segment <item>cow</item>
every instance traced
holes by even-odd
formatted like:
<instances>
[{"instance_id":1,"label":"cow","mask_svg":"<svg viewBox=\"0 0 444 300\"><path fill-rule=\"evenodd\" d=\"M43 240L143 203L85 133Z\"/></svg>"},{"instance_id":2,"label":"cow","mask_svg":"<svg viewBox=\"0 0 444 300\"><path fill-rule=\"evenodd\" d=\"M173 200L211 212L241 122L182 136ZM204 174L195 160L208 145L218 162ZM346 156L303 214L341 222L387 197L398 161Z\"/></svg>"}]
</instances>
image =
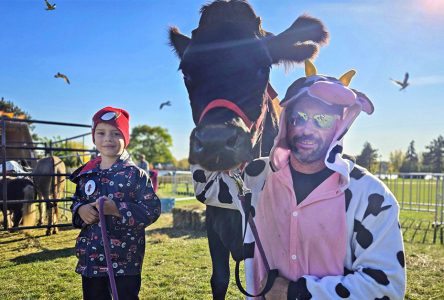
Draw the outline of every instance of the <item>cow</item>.
<instances>
[{"instance_id":1,"label":"cow","mask_svg":"<svg viewBox=\"0 0 444 300\"><path fill-rule=\"evenodd\" d=\"M278 119L279 111L275 93L269 82L271 66L282 64L288 66L315 58L320 47L328 42L328 32L321 21L308 15L299 16L290 27L276 36L262 28L261 20L247 1L239 0L224 1L218 0L202 7L198 27L192 31L191 37L182 34L176 26L169 29L169 41L180 62L179 66L188 94L192 111L192 117L196 127L191 131L190 139L189 164L199 164L207 171L221 171L240 167L255 158L269 155L274 139L278 131ZM229 253L237 261L244 259L242 243L242 220L240 211L208 205L206 209L206 225L213 268L211 280L213 299L224 299L229 284Z\"/></svg>"}]
</instances>

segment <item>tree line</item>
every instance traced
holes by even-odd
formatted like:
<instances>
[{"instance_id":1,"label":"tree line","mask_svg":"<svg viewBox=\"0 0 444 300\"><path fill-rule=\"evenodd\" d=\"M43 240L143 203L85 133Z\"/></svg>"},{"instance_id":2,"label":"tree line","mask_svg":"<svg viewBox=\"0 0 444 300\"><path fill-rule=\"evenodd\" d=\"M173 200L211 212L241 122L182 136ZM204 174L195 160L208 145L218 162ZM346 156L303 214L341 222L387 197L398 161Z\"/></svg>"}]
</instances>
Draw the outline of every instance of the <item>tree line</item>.
<instances>
[{"instance_id":1,"label":"tree line","mask_svg":"<svg viewBox=\"0 0 444 300\"><path fill-rule=\"evenodd\" d=\"M418 153L415 147L415 141L412 140L405 151L397 150L390 152L389 161L380 161L378 151L368 142L365 143L361 152L356 158L356 163L366 168L374 173L396 173L423 172L444 173L444 161L443 157L444 151L444 137L441 135L434 139L425 147L425 151L421 153Z\"/></svg>"},{"instance_id":2,"label":"tree line","mask_svg":"<svg viewBox=\"0 0 444 300\"><path fill-rule=\"evenodd\" d=\"M437 138L433 139L422 153L417 153L414 140L410 142L405 152L401 150L395 150L390 153L389 161L380 161L378 151L369 142L365 142L362 151L356 158L356 163L366 168L373 173L425 172L444 173L444 163L443 159L444 145L444 137L440 134ZM132 128L131 133L131 139L128 150L135 160L139 160L140 156L144 155L146 160L152 165L160 163L170 165L176 168L185 170L190 169L187 158L179 160L175 159L170 150L173 144L173 140L167 129L159 126L138 125ZM1 98L0 101L0 111L9 112L13 112L16 114L24 114L26 118L31 119L31 115L22 110L12 102ZM53 154L67 157L66 162L68 167L73 167L85 161L86 157L77 155L70 157L70 153L61 151ZM62 147L71 148L86 147L81 142L70 141L65 143ZM45 137L40 137L33 133L33 140L43 142L49 142L51 140L61 140L60 136L52 139ZM31 126L31 130L35 129Z\"/></svg>"}]
</instances>

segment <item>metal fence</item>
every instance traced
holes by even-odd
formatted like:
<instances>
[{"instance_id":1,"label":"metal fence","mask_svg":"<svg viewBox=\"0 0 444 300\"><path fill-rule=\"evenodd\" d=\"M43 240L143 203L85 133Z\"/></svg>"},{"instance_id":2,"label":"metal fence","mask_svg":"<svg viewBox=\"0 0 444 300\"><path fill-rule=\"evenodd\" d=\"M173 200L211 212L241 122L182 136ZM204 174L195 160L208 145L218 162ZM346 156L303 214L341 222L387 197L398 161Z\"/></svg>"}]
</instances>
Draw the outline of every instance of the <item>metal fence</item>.
<instances>
[{"instance_id":1,"label":"metal fence","mask_svg":"<svg viewBox=\"0 0 444 300\"><path fill-rule=\"evenodd\" d=\"M178 200L185 199L190 199L194 198L194 191L191 172L187 171L160 171L158 178L158 184L159 192L164 196L169 196L174 197Z\"/></svg>"},{"instance_id":2,"label":"metal fence","mask_svg":"<svg viewBox=\"0 0 444 300\"><path fill-rule=\"evenodd\" d=\"M420 241L424 243L429 240L435 243L439 240L442 245L444 241L444 174L440 173L400 173L398 174L389 174L379 175L380 179L384 181L385 183L395 196L398 201L401 210L406 212L401 220L401 227L405 238L409 241Z\"/></svg>"},{"instance_id":3,"label":"metal fence","mask_svg":"<svg viewBox=\"0 0 444 300\"><path fill-rule=\"evenodd\" d=\"M11 124L17 123L40 124L87 128L91 128L92 125L36 120L26 120L2 117L0 120L1 130L1 151L0 155L2 167L2 173L0 177L3 186L2 197L0 201L3 218L3 230L8 230L8 204L17 203L36 203L36 204L52 202L62 203L62 214L64 214L71 202L69 189L65 186L65 194L63 199L24 200L18 199L7 199L6 160L36 160L35 156L29 157L19 157L7 155L7 149L26 149L32 151L39 150L43 151L47 154L52 155L53 151L60 151L76 153L74 156L84 155L84 153L97 153L96 149L92 149L57 147L58 144L89 135L92 133L87 133L59 141L50 142L49 145L42 143L31 143L23 141L7 141L6 123ZM41 176L69 176L71 173L61 174L37 174L32 172L30 173L16 173L7 175L13 177L26 176L30 177ZM40 228L63 227L70 227L71 223L64 224L33 226L21 226L15 229L29 229ZM67 184L67 179L64 183Z\"/></svg>"},{"instance_id":4,"label":"metal fence","mask_svg":"<svg viewBox=\"0 0 444 300\"><path fill-rule=\"evenodd\" d=\"M419 240L424 243L428 241L435 243L439 240L443 245L444 237L444 174L426 173L401 173L399 174L378 174L379 178L384 182L395 196L402 211L410 212L406 217L401 218L401 226L403 230L404 236L409 241L415 241ZM159 186L159 190L164 196L173 197L177 200L194 198L194 193L191 172L177 171L161 171L158 178Z\"/></svg>"}]
</instances>

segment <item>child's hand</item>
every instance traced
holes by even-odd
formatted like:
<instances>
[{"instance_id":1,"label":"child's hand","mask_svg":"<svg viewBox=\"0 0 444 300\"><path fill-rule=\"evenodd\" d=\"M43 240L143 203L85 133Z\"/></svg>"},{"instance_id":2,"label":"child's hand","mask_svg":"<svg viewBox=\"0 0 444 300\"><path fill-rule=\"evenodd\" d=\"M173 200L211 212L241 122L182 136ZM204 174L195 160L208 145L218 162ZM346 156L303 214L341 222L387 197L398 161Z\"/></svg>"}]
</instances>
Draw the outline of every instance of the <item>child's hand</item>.
<instances>
[{"instance_id":1,"label":"child's hand","mask_svg":"<svg viewBox=\"0 0 444 300\"><path fill-rule=\"evenodd\" d=\"M104 202L103 208L105 216L106 215L112 215L117 217L121 217L120 213L114 201L110 200L106 197L103 197L107 199ZM92 204L98 209L96 210L99 210L99 198L98 200Z\"/></svg>"},{"instance_id":2,"label":"child's hand","mask_svg":"<svg viewBox=\"0 0 444 300\"><path fill-rule=\"evenodd\" d=\"M97 210L95 208L93 204L86 204L81 206L80 206L78 210L78 213L82 220L87 224L91 224L98 223L99 219L99 214Z\"/></svg>"}]
</instances>

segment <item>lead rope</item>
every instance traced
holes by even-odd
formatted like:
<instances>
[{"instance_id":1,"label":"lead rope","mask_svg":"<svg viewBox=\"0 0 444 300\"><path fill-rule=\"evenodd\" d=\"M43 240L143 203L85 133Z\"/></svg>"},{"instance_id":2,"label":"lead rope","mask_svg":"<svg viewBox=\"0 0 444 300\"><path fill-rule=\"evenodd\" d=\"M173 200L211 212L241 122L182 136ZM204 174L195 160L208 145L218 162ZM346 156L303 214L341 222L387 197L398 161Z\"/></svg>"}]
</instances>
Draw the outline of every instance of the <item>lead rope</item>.
<instances>
[{"instance_id":1,"label":"lead rope","mask_svg":"<svg viewBox=\"0 0 444 300\"><path fill-rule=\"evenodd\" d=\"M118 296L115 280L113 268L111 259L111 255L109 239L106 230L106 222L104 213L103 208L105 199L107 198L103 196L99 198L99 217L102 236L103 245L104 245L105 256L109 278L110 286L111 286L112 296L114 300L119 300Z\"/></svg>"},{"instance_id":2,"label":"lead rope","mask_svg":"<svg viewBox=\"0 0 444 300\"><path fill-rule=\"evenodd\" d=\"M271 270L258 234L257 228L251 214L251 190L246 187L245 186L239 171L234 171L229 171L229 176L234 179L238 189L238 197L240 200L242 207L244 211L245 221L245 226L243 234L243 243L245 239L247 226L247 221L250 227L265 268L267 273L267 280L265 285L262 291L255 295L250 294L244 289L240 280L239 272L240 262L236 261L235 271L236 283L240 291L245 295L249 297L263 297L272 287L276 278L277 278L279 274L277 269Z\"/></svg>"}]
</instances>

